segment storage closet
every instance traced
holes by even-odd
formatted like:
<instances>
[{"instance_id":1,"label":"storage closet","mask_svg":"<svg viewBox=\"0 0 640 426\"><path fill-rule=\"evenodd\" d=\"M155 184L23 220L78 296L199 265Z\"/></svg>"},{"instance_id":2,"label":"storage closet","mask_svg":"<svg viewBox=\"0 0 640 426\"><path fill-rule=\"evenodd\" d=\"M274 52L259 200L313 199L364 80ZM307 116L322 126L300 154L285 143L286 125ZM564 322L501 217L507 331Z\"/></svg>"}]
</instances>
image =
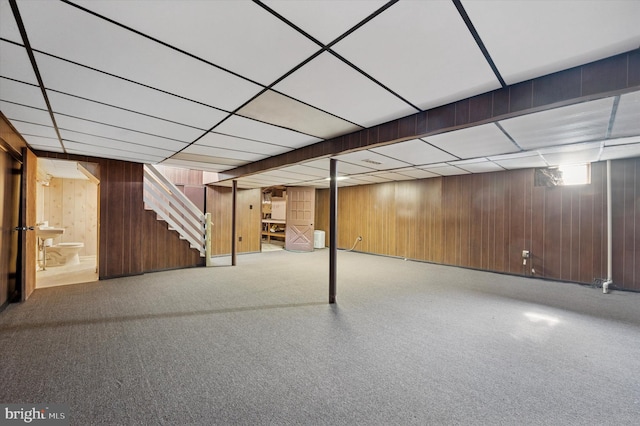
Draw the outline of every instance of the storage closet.
<instances>
[{"instance_id":1,"label":"storage closet","mask_svg":"<svg viewBox=\"0 0 640 426\"><path fill-rule=\"evenodd\" d=\"M272 187L263 189L262 196L262 241L270 244L272 239L284 242L286 234L286 190L282 187Z\"/></svg>"}]
</instances>

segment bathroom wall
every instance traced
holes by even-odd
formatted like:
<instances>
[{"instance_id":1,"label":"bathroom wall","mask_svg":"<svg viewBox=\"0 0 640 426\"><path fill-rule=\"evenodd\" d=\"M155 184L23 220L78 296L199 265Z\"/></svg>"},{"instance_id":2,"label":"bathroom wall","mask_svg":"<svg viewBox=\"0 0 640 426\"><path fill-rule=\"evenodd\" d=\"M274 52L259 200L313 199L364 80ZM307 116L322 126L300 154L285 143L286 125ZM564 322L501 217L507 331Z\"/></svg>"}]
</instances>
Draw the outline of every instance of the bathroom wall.
<instances>
[{"instance_id":1,"label":"bathroom wall","mask_svg":"<svg viewBox=\"0 0 640 426\"><path fill-rule=\"evenodd\" d=\"M65 232L62 236L54 240L54 244L62 242L84 242L84 248L80 251L79 256L97 255L98 210L97 185L89 180L54 178L50 178L49 186L38 185L38 210L37 214L38 222L48 221L49 226L64 228Z\"/></svg>"}]
</instances>

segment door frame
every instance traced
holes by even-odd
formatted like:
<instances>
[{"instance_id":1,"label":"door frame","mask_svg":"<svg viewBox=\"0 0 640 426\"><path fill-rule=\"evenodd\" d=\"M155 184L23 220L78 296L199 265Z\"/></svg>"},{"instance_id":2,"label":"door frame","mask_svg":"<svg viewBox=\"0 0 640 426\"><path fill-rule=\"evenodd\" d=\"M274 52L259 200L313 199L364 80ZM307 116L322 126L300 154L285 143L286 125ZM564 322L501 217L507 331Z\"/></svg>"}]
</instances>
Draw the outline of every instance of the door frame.
<instances>
[{"instance_id":1,"label":"door frame","mask_svg":"<svg viewBox=\"0 0 640 426\"><path fill-rule=\"evenodd\" d=\"M19 265L17 269L19 274L19 299L21 302L26 301L36 288L36 265L37 261L36 244L36 235L35 230L36 224L37 182L37 157L28 147L23 147L21 151L22 155L22 165L20 191L20 206L19 221L17 229L20 233L19 242L19 255L18 257Z\"/></svg>"}]
</instances>

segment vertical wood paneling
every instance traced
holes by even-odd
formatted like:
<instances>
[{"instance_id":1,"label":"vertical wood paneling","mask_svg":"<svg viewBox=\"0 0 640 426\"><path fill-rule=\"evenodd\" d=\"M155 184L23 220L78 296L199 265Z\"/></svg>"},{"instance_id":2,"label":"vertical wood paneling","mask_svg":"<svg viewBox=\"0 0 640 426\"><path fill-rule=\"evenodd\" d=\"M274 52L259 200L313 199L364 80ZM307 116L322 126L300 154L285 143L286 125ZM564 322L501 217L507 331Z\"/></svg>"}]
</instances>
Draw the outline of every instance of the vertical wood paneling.
<instances>
[{"instance_id":1,"label":"vertical wood paneling","mask_svg":"<svg viewBox=\"0 0 640 426\"><path fill-rule=\"evenodd\" d=\"M261 238L260 234L261 228L261 189L252 189L250 190L239 190L237 194L237 215L236 234L238 238L242 236L242 241L236 241L236 248L239 253L254 252L260 251ZM230 254L231 250L231 203L232 199L231 188L212 186L207 186L207 212L211 212L213 225L212 240L212 255L218 255Z\"/></svg>"},{"instance_id":2,"label":"vertical wood paneling","mask_svg":"<svg viewBox=\"0 0 640 426\"><path fill-rule=\"evenodd\" d=\"M533 187L532 192L532 206L531 237L530 256L528 272L535 276L544 276L544 270L545 248L544 244L546 232L545 227L546 222L544 217L546 207L545 203L546 199L545 193L545 188L541 187ZM534 272L530 273L533 268ZM507 176L507 174L502 175Z\"/></svg>"},{"instance_id":3,"label":"vertical wood paneling","mask_svg":"<svg viewBox=\"0 0 640 426\"><path fill-rule=\"evenodd\" d=\"M238 216L237 229L237 233L238 237L242 237L242 241L238 241L237 249L239 253L255 252L259 252L261 248L261 201L262 193L260 189L248 189L246 190L239 190L237 196L237 212Z\"/></svg>"},{"instance_id":4,"label":"vertical wood paneling","mask_svg":"<svg viewBox=\"0 0 640 426\"><path fill-rule=\"evenodd\" d=\"M591 185L570 187L535 187L531 169L360 186L339 188L339 248L350 248L357 236L362 235L364 240L356 247L361 251L521 275L531 275L531 268L535 268L535 276L587 283L606 276L606 184L605 163L596 163L592 165ZM614 215L614 283L623 288L640 289L639 279L640 211L639 179L640 159L614 161L613 181ZM328 229L328 190L318 190L316 196L316 223ZM530 250L533 257L523 267L521 250Z\"/></svg>"},{"instance_id":5,"label":"vertical wood paneling","mask_svg":"<svg viewBox=\"0 0 640 426\"><path fill-rule=\"evenodd\" d=\"M207 188L207 212L211 212L213 225L212 232L212 254L216 255L227 254L231 252L231 188L211 186Z\"/></svg>"},{"instance_id":6,"label":"vertical wood paneling","mask_svg":"<svg viewBox=\"0 0 640 426\"><path fill-rule=\"evenodd\" d=\"M540 275L546 277L559 279L561 276L561 254L560 250L562 242L561 238L562 224L561 207L562 209L562 193L560 188L545 188L545 199L544 222L545 226L544 235L544 251L543 266Z\"/></svg>"},{"instance_id":7,"label":"vertical wood paneling","mask_svg":"<svg viewBox=\"0 0 640 426\"><path fill-rule=\"evenodd\" d=\"M79 256L95 256L97 252L97 230L98 212L97 185L87 180L73 179L52 178L46 187L41 187L38 203L38 213L39 221L48 221L49 226L65 228L64 234L54 240L54 244L61 242L82 242L85 246L79 251Z\"/></svg>"},{"instance_id":8,"label":"vertical wood paneling","mask_svg":"<svg viewBox=\"0 0 640 426\"><path fill-rule=\"evenodd\" d=\"M560 187L561 205L560 217L561 222L560 233L560 274L559 278L565 280L570 280L571 276L570 272L571 266L571 235L572 209L571 200L573 191L564 191Z\"/></svg>"}]
</instances>

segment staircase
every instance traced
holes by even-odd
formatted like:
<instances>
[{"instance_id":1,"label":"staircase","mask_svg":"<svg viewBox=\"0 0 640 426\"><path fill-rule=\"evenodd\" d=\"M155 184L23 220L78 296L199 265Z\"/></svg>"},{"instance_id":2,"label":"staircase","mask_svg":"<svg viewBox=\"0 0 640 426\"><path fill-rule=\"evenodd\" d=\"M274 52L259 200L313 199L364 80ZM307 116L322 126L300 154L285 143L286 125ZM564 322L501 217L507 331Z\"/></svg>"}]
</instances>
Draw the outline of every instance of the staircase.
<instances>
[{"instance_id":1,"label":"staircase","mask_svg":"<svg viewBox=\"0 0 640 426\"><path fill-rule=\"evenodd\" d=\"M151 165L144 165L144 189L143 194L145 209L152 210L157 214L158 218L167 222L169 229L177 232L181 239L188 241L190 247L199 251L201 257L205 257L207 252L207 235L210 235L210 226L206 215L202 212L172 183Z\"/></svg>"}]
</instances>

